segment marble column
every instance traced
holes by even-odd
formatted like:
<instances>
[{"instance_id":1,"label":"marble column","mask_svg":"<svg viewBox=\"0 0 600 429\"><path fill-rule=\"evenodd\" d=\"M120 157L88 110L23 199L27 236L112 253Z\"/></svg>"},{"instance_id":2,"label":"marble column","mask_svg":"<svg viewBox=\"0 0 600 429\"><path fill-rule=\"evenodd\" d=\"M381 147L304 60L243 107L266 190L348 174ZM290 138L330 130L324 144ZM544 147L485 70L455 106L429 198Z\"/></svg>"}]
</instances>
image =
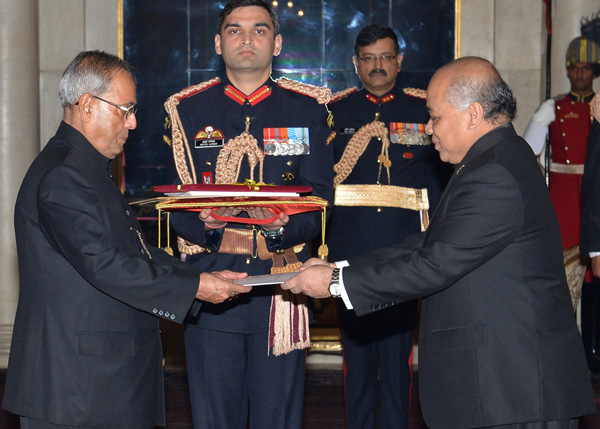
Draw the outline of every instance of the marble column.
<instances>
[{"instance_id":1,"label":"marble column","mask_svg":"<svg viewBox=\"0 0 600 429\"><path fill-rule=\"evenodd\" d=\"M23 177L32 160L39 152L39 89L37 0L0 0L0 89L0 264L0 367L6 367L14 318L18 296L18 270L13 221L13 211L17 193Z\"/></svg>"},{"instance_id":2,"label":"marble column","mask_svg":"<svg viewBox=\"0 0 600 429\"><path fill-rule=\"evenodd\" d=\"M551 69L551 92L552 96L567 93L570 88L570 84L566 75L566 66L565 59L566 51L570 42L576 37L580 36L580 22L582 17L588 18L600 10L600 3L596 0L578 0L574 1L555 1L553 7L553 23L552 46ZM596 80L595 85L596 92L600 87Z\"/></svg>"}]
</instances>

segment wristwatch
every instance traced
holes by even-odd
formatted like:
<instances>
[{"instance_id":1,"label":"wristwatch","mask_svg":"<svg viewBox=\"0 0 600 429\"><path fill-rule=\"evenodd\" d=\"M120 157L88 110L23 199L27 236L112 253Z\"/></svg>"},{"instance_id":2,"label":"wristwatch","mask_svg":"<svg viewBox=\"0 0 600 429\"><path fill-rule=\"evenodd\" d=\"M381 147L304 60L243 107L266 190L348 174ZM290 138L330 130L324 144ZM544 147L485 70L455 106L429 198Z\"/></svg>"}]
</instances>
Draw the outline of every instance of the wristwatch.
<instances>
[{"instance_id":1,"label":"wristwatch","mask_svg":"<svg viewBox=\"0 0 600 429\"><path fill-rule=\"evenodd\" d=\"M269 231L262 229L261 232L265 238L270 239L274 239L282 237L284 233L284 226L281 226L278 230Z\"/></svg>"},{"instance_id":2,"label":"wristwatch","mask_svg":"<svg viewBox=\"0 0 600 429\"><path fill-rule=\"evenodd\" d=\"M340 270L339 268L334 268L336 269L333 269L329 285L328 290L332 297L337 298L341 297L341 292L339 276Z\"/></svg>"}]
</instances>

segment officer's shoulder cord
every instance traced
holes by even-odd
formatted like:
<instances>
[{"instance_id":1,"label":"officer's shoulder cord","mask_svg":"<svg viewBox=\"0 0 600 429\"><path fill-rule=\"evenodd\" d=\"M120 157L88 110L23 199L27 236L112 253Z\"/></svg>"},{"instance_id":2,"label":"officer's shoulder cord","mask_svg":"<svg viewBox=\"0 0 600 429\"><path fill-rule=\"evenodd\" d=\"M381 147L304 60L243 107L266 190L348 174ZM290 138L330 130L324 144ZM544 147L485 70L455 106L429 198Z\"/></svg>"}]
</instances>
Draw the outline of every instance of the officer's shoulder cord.
<instances>
[{"instance_id":1,"label":"officer's shoulder cord","mask_svg":"<svg viewBox=\"0 0 600 429\"><path fill-rule=\"evenodd\" d=\"M379 176L381 173L382 164L387 168L388 182L390 184L390 175L389 168L392 164L389 160L388 151L390 143L388 135L388 130L383 122L379 121L379 113L377 113L374 121L364 125L354 134L348 143L339 161L334 167L335 176L334 179L334 187L343 182L350 174L359 158L364 152L371 139L375 137L382 141L382 152L378 159L379 167Z\"/></svg>"},{"instance_id":2,"label":"officer's shoulder cord","mask_svg":"<svg viewBox=\"0 0 600 429\"><path fill-rule=\"evenodd\" d=\"M188 141L186 135L183 131L183 127L178 112L177 107L181 99L185 98L202 91L220 82L219 76L208 81L195 85L189 87L169 97L164 105L167 112L171 118L172 128L172 146L175 163L180 179L183 184L190 184L197 183L197 178ZM188 166L186 162L186 153L190 161Z\"/></svg>"},{"instance_id":3,"label":"officer's shoulder cord","mask_svg":"<svg viewBox=\"0 0 600 429\"><path fill-rule=\"evenodd\" d=\"M250 167L250 180L254 181L254 169L257 163L259 164L259 183L263 183L263 174L264 152L259 149L257 140L248 132L250 123L250 118L246 116L246 123L245 132L228 141L219 152L215 169L216 170L215 183L220 184L233 184L237 182L240 173L242 157L247 154Z\"/></svg>"},{"instance_id":4,"label":"officer's shoulder cord","mask_svg":"<svg viewBox=\"0 0 600 429\"><path fill-rule=\"evenodd\" d=\"M358 91L358 89L355 85L354 87L347 88L336 92L331 96L330 103L333 103L343 98L344 98L350 94Z\"/></svg>"},{"instance_id":5,"label":"officer's shoulder cord","mask_svg":"<svg viewBox=\"0 0 600 429\"><path fill-rule=\"evenodd\" d=\"M282 77L276 80L278 86L283 88L309 96L316 99L319 104L326 104L330 101L331 95L331 90L326 87L319 87Z\"/></svg>"},{"instance_id":6,"label":"officer's shoulder cord","mask_svg":"<svg viewBox=\"0 0 600 429\"><path fill-rule=\"evenodd\" d=\"M599 123L600 121L600 91L596 93L596 94L590 103L592 117L596 119Z\"/></svg>"},{"instance_id":7,"label":"officer's shoulder cord","mask_svg":"<svg viewBox=\"0 0 600 429\"><path fill-rule=\"evenodd\" d=\"M422 89L410 87L408 87L403 89L403 92L407 95L417 98L424 99L426 99L426 91Z\"/></svg>"}]
</instances>

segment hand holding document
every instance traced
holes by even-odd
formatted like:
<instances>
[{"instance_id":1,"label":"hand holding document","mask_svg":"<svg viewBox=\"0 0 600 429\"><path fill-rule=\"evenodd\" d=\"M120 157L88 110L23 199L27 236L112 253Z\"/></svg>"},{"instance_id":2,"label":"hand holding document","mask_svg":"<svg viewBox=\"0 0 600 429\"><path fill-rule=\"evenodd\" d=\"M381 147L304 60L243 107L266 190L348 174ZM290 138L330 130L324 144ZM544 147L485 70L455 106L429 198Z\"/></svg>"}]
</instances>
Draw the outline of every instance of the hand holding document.
<instances>
[{"instance_id":1,"label":"hand holding document","mask_svg":"<svg viewBox=\"0 0 600 429\"><path fill-rule=\"evenodd\" d=\"M310 258L299 271L296 276L294 276L284 282L281 287L285 290L289 290L295 294L303 293L308 296L319 299L332 297L328 289L332 274L335 264L331 264L317 258Z\"/></svg>"},{"instance_id":2,"label":"hand holding document","mask_svg":"<svg viewBox=\"0 0 600 429\"><path fill-rule=\"evenodd\" d=\"M236 284L237 283L244 286L257 286L268 285L281 284L298 274L298 272L289 272L291 273L270 274L266 275L262 275L250 276L240 280L236 280Z\"/></svg>"}]
</instances>

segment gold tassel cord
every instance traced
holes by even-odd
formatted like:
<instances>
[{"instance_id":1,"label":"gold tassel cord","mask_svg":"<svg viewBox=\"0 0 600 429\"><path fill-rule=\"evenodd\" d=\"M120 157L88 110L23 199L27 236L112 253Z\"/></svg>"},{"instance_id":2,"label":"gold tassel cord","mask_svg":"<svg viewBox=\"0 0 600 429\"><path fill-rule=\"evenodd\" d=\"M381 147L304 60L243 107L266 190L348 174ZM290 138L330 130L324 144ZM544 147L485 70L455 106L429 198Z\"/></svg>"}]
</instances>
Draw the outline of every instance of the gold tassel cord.
<instances>
[{"instance_id":1,"label":"gold tassel cord","mask_svg":"<svg viewBox=\"0 0 600 429\"><path fill-rule=\"evenodd\" d=\"M388 130L383 122L378 121L378 115L374 121L361 127L352 137L348 143L341 158L334 167L335 176L334 179L334 187L343 182L351 173L357 161L364 152L369 143L373 137L379 138L382 142L382 151L378 159L379 163L379 178L382 166L387 169L388 179L388 184L390 177L389 169L391 165L388 154L388 150L390 143L388 135Z\"/></svg>"}]
</instances>

